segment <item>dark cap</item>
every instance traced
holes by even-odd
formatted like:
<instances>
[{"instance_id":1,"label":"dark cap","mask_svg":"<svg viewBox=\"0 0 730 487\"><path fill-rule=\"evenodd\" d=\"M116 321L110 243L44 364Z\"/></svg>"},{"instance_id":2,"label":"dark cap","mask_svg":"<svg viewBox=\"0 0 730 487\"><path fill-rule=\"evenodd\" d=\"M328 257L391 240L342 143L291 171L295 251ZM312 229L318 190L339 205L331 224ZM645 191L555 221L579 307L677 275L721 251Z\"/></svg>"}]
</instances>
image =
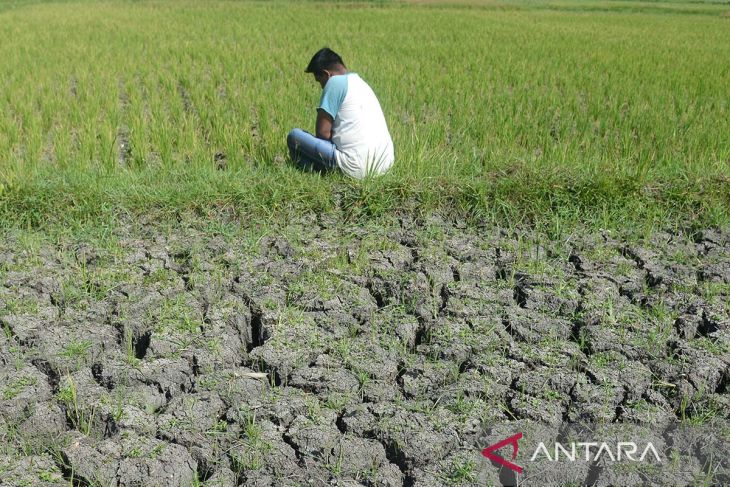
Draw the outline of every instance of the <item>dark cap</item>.
<instances>
[{"instance_id":1,"label":"dark cap","mask_svg":"<svg viewBox=\"0 0 730 487\"><path fill-rule=\"evenodd\" d=\"M333 68L339 65L344 66L344 62L340 56L329 48L325 47L316 52L310 61L305 71L307 73L320 73L325 70Z\"/></svg>"}]
</instances>

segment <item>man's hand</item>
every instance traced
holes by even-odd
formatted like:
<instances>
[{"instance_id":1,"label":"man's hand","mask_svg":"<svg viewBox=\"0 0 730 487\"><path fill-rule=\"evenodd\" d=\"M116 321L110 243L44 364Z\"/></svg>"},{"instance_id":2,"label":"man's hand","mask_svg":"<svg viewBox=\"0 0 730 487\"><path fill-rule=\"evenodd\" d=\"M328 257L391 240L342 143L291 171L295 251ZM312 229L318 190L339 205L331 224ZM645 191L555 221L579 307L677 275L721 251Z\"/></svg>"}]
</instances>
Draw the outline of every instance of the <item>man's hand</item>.
<instances>
[{"instance_id":1,"label":"man's hand","mask_svg":"<svg viewBox=\"0 0 730 487\"><path fill-rule=\"evenodd\" d=\"M316 136L317 138L329 141L331 140L332 134L333 119L330 114L325 111L321 109L318 109L317 112L318 113L316 123Z\"/></svg>"}]
</instances>

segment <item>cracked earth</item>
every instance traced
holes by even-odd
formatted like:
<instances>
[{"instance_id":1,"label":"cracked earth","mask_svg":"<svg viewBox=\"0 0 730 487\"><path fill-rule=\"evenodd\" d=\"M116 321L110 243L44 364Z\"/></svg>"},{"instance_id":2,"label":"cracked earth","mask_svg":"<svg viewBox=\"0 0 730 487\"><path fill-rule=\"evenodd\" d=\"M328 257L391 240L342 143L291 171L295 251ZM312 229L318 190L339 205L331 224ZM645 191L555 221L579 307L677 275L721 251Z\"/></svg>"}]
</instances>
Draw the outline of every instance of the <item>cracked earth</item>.
<instances>
[{"instance_id":1,"label":"cracked earth","mask_svg":"<svg viewBox=\"0 0 730 487\"><path fill-rule=\"evenodd\" d=\"M102 241L50 241L21 234L4 234L0 246L0 435L0 483L11 485L192 486L367 485L376 486L509 485L509 481L481 455L488 429L498 424L507 437L515 424L555 428L567 422L624 423L653 428L683 420L701 424L730 415L730 232L709 229L690 236L664 232L632 238L605 231L576 234L555 241L531 232L463 228L439 219L362 227L312 218L269 233L212 234L197 230L123 232ZM595 464L570 470L572 484L614 485L647 482L645 471L620 472ZM721 483L722 475L696 460L694 470L663 468L655 483L690 484L701 478ZM519 485L547 485L538 475Z\"/></svg>"}]
</instances>

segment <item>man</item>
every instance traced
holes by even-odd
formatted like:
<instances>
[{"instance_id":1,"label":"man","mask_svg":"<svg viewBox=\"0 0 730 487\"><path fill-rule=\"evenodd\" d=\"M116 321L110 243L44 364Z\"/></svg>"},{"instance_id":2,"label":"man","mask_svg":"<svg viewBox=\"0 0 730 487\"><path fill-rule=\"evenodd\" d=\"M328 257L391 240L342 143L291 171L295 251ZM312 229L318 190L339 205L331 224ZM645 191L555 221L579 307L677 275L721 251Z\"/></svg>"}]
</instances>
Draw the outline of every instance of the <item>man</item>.
<instances>
[{"instance_id":1,"label":"man","mask_svg":"<svg viewBox=\"0 0 730 487\"><path fill-rule=\"evenodd\" d=\"M351 177L361 179L369 175L384 174L394 162L393 144L378 100L370 87L355 72L349 72L340 56L328 48L323 48L314 55L305 71L312 74L323 90L317 111L316 128L316 137L300 129L293 129L286 138L292 160L300 167L323 172L338 168Z\"/></svg>"}]
</instances>

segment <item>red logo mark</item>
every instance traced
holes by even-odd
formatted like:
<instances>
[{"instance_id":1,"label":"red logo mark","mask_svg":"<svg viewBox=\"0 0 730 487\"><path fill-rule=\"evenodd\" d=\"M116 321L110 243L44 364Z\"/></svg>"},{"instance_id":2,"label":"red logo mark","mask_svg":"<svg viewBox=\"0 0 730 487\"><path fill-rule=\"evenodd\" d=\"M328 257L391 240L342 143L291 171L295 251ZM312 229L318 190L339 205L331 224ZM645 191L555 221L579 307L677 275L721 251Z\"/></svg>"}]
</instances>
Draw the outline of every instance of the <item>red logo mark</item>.
<instances>
[{"instance_id":1,"label":"red logo mark","mask_svg":"<svg viewBox=\"0 0 730 487\"><path fill-rule=\"evenodd\" d=\"M523 433L518 433L486 448L482 451L482 455L487 458L498 463L503 466L508 468L518 473L522 473L523 468L493 453L495 451L509 444L513 446L513 451L511 460L515 460L518 452L518 440L523 437Z\"/></svg>"}]
</instances>

